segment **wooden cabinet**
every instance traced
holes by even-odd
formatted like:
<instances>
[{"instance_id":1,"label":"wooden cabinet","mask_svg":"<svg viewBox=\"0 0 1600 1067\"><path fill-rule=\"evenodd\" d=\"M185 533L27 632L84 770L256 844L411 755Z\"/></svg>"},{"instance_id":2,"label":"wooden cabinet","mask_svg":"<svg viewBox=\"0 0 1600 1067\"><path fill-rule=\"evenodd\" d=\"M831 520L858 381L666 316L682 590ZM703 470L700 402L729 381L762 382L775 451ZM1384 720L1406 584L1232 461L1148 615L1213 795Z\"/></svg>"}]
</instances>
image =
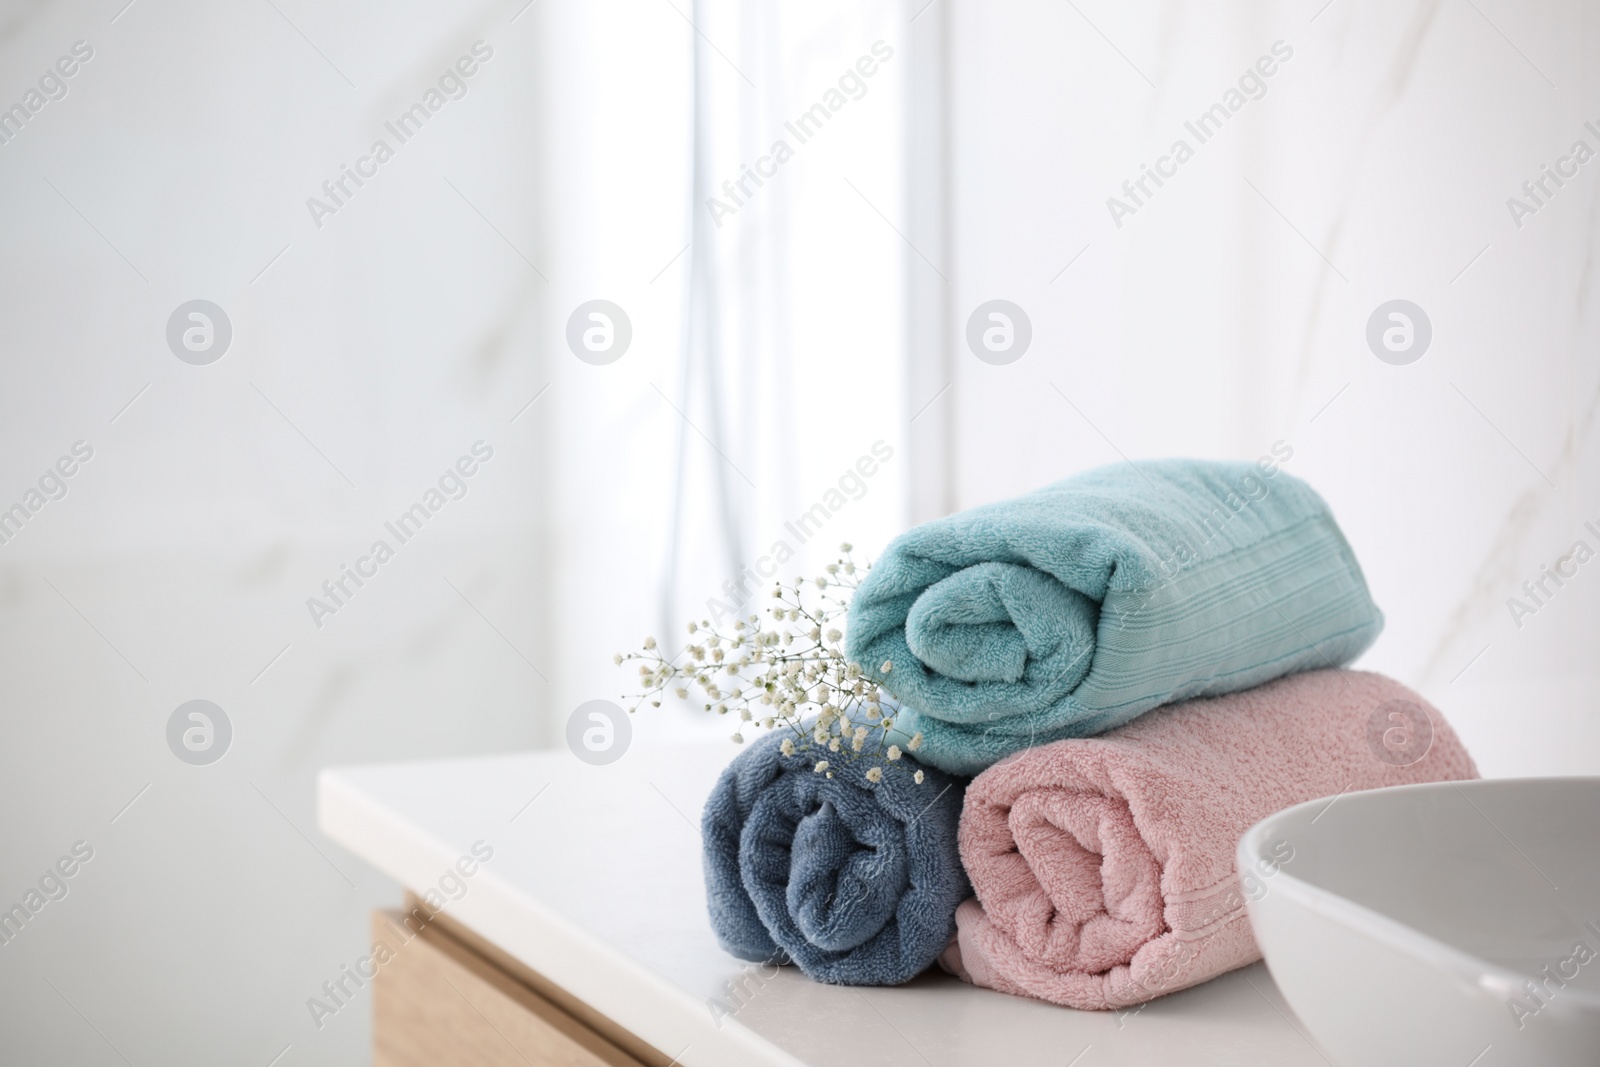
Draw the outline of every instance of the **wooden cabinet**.
<instances>
[{"instance_id":1,"label":"wooden cabinet","mask_svg":"<svg viewBox=\"0 0 1600 1067\"><path fill-rule=\"evenodd\" d=\"M373 977L373 1064L382 1067L672 1067L672 1060L441 914L419 922L428 912L412 897L405 911L376 911L371 922L374 941L399 946Z\"/></svg>"}]
</instances>

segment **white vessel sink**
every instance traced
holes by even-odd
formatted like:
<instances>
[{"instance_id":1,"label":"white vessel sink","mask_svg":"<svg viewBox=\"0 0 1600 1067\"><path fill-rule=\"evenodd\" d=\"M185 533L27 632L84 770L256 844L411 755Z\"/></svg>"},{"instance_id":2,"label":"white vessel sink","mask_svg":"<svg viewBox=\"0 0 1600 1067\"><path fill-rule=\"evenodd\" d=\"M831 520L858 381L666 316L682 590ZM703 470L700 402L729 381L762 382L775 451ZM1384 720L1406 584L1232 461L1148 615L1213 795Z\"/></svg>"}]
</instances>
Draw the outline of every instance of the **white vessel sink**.
<instances>
[{"instance_id":1,"label":"white vessel sink","mask_svg":"<svg viewBox=\"0 0 1600 1067\"><path fill-rule=\"evenodd\" d=\"M1242 837L1237 856L1252 925L1271 972L1296 1014L1339 1067L1533 1067L1600 1064L1600 778L1546 778L1427 784L1348 794L1287 809L1256 824Z\"/></svg>"}]
</instances>

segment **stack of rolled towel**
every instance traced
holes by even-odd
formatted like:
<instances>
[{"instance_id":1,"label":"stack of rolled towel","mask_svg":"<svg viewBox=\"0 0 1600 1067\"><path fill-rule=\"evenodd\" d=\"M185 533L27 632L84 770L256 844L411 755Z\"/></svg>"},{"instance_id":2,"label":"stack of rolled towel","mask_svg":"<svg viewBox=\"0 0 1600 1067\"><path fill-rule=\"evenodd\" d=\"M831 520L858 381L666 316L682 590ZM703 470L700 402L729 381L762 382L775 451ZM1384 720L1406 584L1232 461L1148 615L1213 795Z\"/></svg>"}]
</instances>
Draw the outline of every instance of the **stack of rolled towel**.
<instances>
[{"instance_id":1,"label":"stack of rolled towel","mask_svg":"<svg viewBox=\"0 0 1600 1067\"><path fill-rule=\"evenodd\" d=\"M1258 959L1234 856L1238 839L1253 823L1292 804L1369 788L1477 777L1472 761L1439 711L1395 680L1343 668L1372 644L1383 624L1355 558L1323 499L1267 457L1255 464L1172 460L1098 468L1020 498L969 510L916 527L890 544L850 603L847 651L897 701L896 732L921 735L922 784L902 775L871 782L845 765L826 778L804 754L785 755L772 735L737 757L714 789L704 813L705 863L712 924L724 948L743 959L792 961L817 981L895 985L938 963L971 983L1085 1009L1116 1009L1187 987Z\"/></svg>"}]
</instances>

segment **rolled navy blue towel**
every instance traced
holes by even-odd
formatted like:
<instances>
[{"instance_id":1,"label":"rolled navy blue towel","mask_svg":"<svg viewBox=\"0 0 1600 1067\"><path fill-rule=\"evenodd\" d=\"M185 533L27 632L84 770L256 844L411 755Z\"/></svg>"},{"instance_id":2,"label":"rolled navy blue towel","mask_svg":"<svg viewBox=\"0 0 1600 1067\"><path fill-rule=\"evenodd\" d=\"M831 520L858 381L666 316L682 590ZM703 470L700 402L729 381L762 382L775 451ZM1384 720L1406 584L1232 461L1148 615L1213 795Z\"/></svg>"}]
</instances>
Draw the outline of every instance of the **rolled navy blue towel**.
<instances>
[{"instance_id":1,"label":"rolled navy blue towel","mask_svg":"<svg viewBox=\"0 0 1600 1067\"><path fill-rule=\"evenodd\" d=\"M708 799L702 818L705 875L712 926L723 949L742 960L792 962L815 981L848 985L893 985L905 982L932 965L954 935L956 907L972 893L958 853L957 832L966 780L923 767L907 756L892 762L868 757L830 756L829 776L814 769L821 753L812 749L785 756L780 745L790 732L775 731L740 753L724 771ZM872 765L882 767L882 780L874 784L865 774ZM926 771L923 783L913 781L918 769Z\"/></svg>"}]
</instances>

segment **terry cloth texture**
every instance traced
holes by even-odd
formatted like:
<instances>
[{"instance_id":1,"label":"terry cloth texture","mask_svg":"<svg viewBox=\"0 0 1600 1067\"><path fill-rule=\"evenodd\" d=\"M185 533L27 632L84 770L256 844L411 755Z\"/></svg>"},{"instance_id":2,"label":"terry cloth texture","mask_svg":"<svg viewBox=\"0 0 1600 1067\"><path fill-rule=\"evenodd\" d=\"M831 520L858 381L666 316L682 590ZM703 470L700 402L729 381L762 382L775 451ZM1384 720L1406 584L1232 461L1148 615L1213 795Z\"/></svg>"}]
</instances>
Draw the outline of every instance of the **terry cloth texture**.
<instances>
[{"instance_id":1,"label":"terry cloth texture","mask_svg":"<svg viewBox=\"0 0 1600 1067\"><path fill-rule=\"evenodd\" d=\"M1384 624L1354 555L1324 501L1308 485L1270 464L1177 459L1097 468L1020 498L971 509L915 527L891 543L852 598L846 642L848 655L906 706L897 725L926 737L918 759L949 771L971 775L1011 752L1064 738L1094 736L1174 700L1243 690L1293 672L1346 665L1372 644Z\"/></svg>"},{"instance_id":2,"label":"terry cloth texture","mask_svg":"<svg viewBox=\"0 0 1600 1067\"><path fill-rule=\"evenodd\" d=\"M1280 869L1293 872L1293 841L1276 844L1271 868L1239 878L1234 850L1246 830L1266 816L1298 803L1364 789L1478 777L1474 764L1445 719L1421 697L1382 675L1329 670L1291 676L1245 692L1165 707L1100 738L1057 742L1002 761L971 782L960 827L960 850L977 896L958 910L959 939L943 959L946 968L978 985L1083 1009L1114 1009L1185 988L1260 958L1245 908L1245 895L1271 891L1270 878ZM1410 766L1384 759L1385 729L1419 729L1425 712L1432 742Z\"/></svg>"},{"instance_id":3,"label":"terry cloth texture","mask_svg":"<svg viewBox=\"0 0 1600 1067\"><path fill-rule=\"evenodd\" d=\"M832 778L813 769L820 755L815 749L784 757L780 747L784 735L776 732L751 745L725 769L708 800L702 818L705 874L712 927L724 949L743 960L793 962L815 981L851 985L893 985L907 981L930 966L953 937L955 908L972 892L959 860L956 839L964 782L928 767L923 784L912 781L919 765L907 756L895 761L832 756ZM884 768L881 782L868 782L865 771L876 764Z\"/></svg>"}]
</instances>

